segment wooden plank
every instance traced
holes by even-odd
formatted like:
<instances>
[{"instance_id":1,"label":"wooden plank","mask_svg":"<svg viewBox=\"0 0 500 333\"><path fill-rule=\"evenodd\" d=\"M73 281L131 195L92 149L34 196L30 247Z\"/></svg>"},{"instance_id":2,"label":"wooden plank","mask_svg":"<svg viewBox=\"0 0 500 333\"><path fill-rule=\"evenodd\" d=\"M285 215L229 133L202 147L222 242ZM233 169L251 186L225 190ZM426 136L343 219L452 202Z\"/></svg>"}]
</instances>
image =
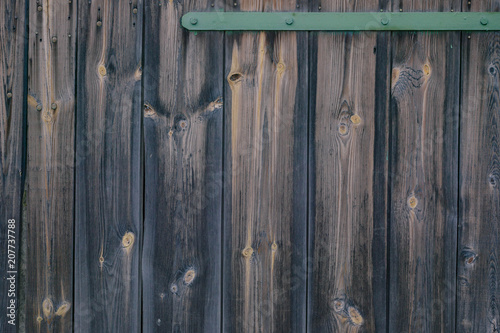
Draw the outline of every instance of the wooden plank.
<instances>
[{"instance_id":1,"label":"wooden plank","mask_svg":"<svg viewBox=\"0 0 500 333\"><path fill-rule=\"evenodd\" d=\"M388 67L389 63L389 33L364 32L360 33L315 33L311 49L310 146L309 150L310 164L309 186L310 200L309 257L313 257L308 289L308 327L310 332L382 332L386 330L386 236L387 156L388 150L387 119L389 95ZM387 9L387 1L366 1L348 4L342 1L320 1L312 9L326 12L345 11L378 11Z\"/></svg>"},{"instance_id":2,"label":"wooden plank","mask_svg":"<svg viewBox=\"0 0 500 333\"><path fill-rule=\"evenodd\" d=\"M145 189L144 249L142 266L144 295L143 302L143 331L148 332L221 332L221 239L222 181L223 33L195 33L184 30L180 25L180 18L186 11L205 11L218 10L222 5L218 2L199 0L180 2L150 0L146 3L144 89Z\"/></svg>"},{"instance_id":3,"label":"wooden plank","mask_svg":"<svg viewBox=\"0 0 500 333\"><path fill-rule=\"evenodd\" d=\"M393 66L392 70L391 133L390 173L391 177L390 218L390 264L389 332L455 332L455 310L458 178L458 120L460 64L460 32L446 33L393 33L392 54ZM403 1L393 2L393 11L460 11L460 2L452 0L441 3Z\"/></svg>"},{"instance_id":4,"label":"wooden plank","mask_svg":"<svg viewBox=\"0 0 500 333\"><path fill-rule=\"evenodd\" d=\"M19 248L21 217L21 203L24 166L24 161L23 139L25 123L25 86L26 82L25 69L26 54L25 50L26 18L26 0L7 0L0 3L0 17L2 21L0 28L0 76L2 89L0 93L0 168L1 172L0 183L0 308L2 312L0 319L0 332L16 332L19 323L17 311L19 307L19 278L17 273L7 273L20 270L19 259Z\"/></svg>"},{"instance_id":5,"label":"wooden plank","mask_svg":"<svg viewBox=\"0 0 500 333\"><path fill-rule=\"evenodd\" d=\"M307 117L307 34L292 32L226 33L225 74L227 78L225 89L226 102L225 115L224 201L223 332L305 332L306 290L306 245ZM245 11L307 11L307 1L282 1L231 1L226 3L226 11L238 10Z\"/></svg>"},{"instance_id":6,"label":"wooden plank","mask_svg":"<svg viewBox=\"0 0 500 333\"><path fill-rule=\"evenodd\" d=\"M141 0L123 1L95 0L90 2L81 0L78 5L79 28L78 33L77 93L76 196L75 263L75 299L74 332L140 332L141 303L139 258L142 234L142 190L141 145L142 114L141 110L142 40L143 4Z\"/></svg>"},{"instance_id":7,"label":"wooden plank","mask_svg":"<svg viewBox=\"0 0 500 333\"><path fill-rule=\"evenodd\" d=\"M75 59L76 5L72 3L58 4L45 0L32 5L29 9L28 107L27 112L27 209L26 216L27 268L25 292L26 304L26 316L25 329L30 332L51 331L70 331L72 326L73 288L73 235L74 195L74 147L75 109Z\"/></svg>"},{"instance_id":8,"label":"wooden plank","mask_svg":"<svg viewBox=\"0 0 500 333\"><path fill-rule=\"evenodd\" d=\"M500 297L499 281L500 277L499 267L500 247L500 193L499 189L500 177L499 149L500 73L500 33L462 33L462 77L460 119L460 130L459 227L457 277L457 332L497 332L500 328L500 316L498 304ZM464 2L463 9L469 11L500 11L499 1L483 0L470 3Z\"/></svg>"}]
</instances>

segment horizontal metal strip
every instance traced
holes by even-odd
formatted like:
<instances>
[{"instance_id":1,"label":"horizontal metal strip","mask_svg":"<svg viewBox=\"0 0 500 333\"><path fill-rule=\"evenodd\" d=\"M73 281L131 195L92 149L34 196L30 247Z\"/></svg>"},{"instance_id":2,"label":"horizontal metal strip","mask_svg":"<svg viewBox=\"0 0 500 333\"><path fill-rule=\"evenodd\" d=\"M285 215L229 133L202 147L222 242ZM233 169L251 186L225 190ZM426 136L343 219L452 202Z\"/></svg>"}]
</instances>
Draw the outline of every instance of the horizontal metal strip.
<instances>
[{"instance_id":1,"label":"horizontal metal strip","mask_svg":"<svg viewBox=\"0 0 500 333\"><path fill-rule=\"evenodd\" d=\"M500 12L370 12L348 13L333 12L325 13L291 12L189 12L182 17L182 26L188 30L197 31L496 31L500 30Z\"/></svg>"}]
</instances>

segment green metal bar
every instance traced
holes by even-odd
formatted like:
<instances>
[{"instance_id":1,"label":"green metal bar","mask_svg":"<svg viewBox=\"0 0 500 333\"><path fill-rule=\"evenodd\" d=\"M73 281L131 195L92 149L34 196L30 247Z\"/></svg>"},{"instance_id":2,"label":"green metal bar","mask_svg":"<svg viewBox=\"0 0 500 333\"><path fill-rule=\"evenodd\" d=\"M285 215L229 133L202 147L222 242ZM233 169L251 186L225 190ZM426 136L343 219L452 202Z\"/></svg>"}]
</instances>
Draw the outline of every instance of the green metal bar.
<instances>
[{"instance_id":1,"label":"green metal bar","mask_svg":"<svg viewBox=\"0 0 500 333\"><path fill-rule=\"evenodd\" d=\"M321 13L294 12L190 12L183 16L181 22L184 28L195 31L496 31L500 30L500 12L374 12L344 13L337 12Z\"/></svg>"}]
</instances>

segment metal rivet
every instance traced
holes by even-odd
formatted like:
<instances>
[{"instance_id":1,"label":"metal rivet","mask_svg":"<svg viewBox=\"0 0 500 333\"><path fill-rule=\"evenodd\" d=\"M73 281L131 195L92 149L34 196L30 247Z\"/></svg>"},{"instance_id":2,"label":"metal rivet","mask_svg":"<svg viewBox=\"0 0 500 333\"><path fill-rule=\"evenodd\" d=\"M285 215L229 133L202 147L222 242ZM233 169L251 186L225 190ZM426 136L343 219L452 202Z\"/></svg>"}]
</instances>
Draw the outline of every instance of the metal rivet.
<instances>
[{"instance_id":1,"label":"metal rivet","mask_svg":"<svg viewBox=\"0 0 500 333\"><path fill-rule=\"evenodd\" d=\"M320 6L318 6L318 8L320 11L322 7Z\"/></svg>"},{"instance_id":2,"label":"metal rivet","mask_svg":"<svg viewBox=\"0 0 500 333\"><path fill-rule=\"evenodd\" d=\"M137 14L138 13L138 9L136 8L134 8L133 11L134 14Z\"/></svg>"},{"instance_id":3,"label":"metal rivet","mask_svg":"<svg viewBox=\"0 0 500 333\"><path fill-rule=\"evenodd\" d=\"M237 5L236 1L233 5L234 6L236 7Z\"/></svg>"},{"instance_id":4,"label":"metal rivet","mask_svg":"<svg viewBox=\"0 0 500 333\"><path fill-rule=\"evenodd\" d=\"M8 99L12 98L12 93L10 92L7 93L7 97Z\"/></svg>"},{"instance_id":5,"label":"metal rivet","mask_svg":"<svg viewBox=\"0 0 500 333\"><path fill-rule=\"evenodd\" d=\"M469 34L468 39L471 39L471 36Z\"/></svg>"},{"instance_id":6,"label":"metal rivet","mask_svg":"<svg viewBox=\"0 0 500 333\"><path fill-rule=\"evenodd\" d=\"M401 12L404 10L401 8L398 10Z\"/></svg>"},{"instance_id":7,"label":"metal rivet","mask_svg":"<svg viewBox=\"0 0 500 333\"><path fill-rule=\"evenodd\" d=\"M213 4L212 2L211 7L214 7L214 3Z\"/></svg>"},{"instance_id":8,"label":"metal rivet","mask_svg":"<svg viewBox=\"0 0 500 333\"><path fill-rule=\"evenodd\" d=\"M190 19L190 23L193 25L196 25L198 23L198 19L193 17L193 18Z\"/></svg>"},{"instance_id":9,"label":"metal rivet","mask_svg":"<svg viewBox=\"0 0 500 333\"><path fill-rule=\"evenodd\" d=\"M71 38L73 36L70 34L68 34L68 37Z\"/></svg>"},{"instance_id":10,"label":"metal rivet","mask_svg":"<svg viewBox=\"0 0 500 333\"><path fill-rule=\"evenodd\" d=\"M42 10L42 6L38 6L37 9L40 13Z\"/></svg>"},{"instance_id":11,"label":"metal rivet","mask_svg":"<svg viewBox=\"0 0 500 333\"><path fill-rule=\"evenodd\" d=\"M97 26L100 26L98 27L102 26L102 22L100 20L98 21L97 22Z\"/></svg>"},{"instance_id":12,"label":"metal rivet","mask_svg":"<svg viewBox=\"0 0 500 333\"><path fill-rule=\"evenodd\" d=\"M286 19L285 22L287 25L292 25L294 21L294 19L289 17L289 18Z\"/></svg>"},{"instance_id":13,"label":"metal rivet","mask_svg":"<svg viewBox=\"0 0 500 333\"><path fill-rule=\"evenodd\" d=\"M56 103L52 103L51 106L52 109L55 110L57 109L57 104Z\"/></svg>"},{"instance_id":14,"label":"metal rivet","mask_svg":"<svg viewBox=\"0 0 500 333\"><path fill-rule=\"evenodd\" d=\"M487 25L488 23L488 19L486 17L482 17L480 20L480 23L483 25Z\"/></svg>"},{"instance_id":15,"label":"metal rivet","mask_svg":"<svg viewBox=\"0 0 500 333\"><path fill-rule=\"evenodd\" d=\"M383 9L380 9L380 12L383 12Z\"/></svg>"},{"instance_id":16,"label":"metal rivet","mask_svg":"<svg viewBox=\"0 0 500 333\"><path fill-rule=\"evenodd\" d=\"M52 37L52 42L55 43L57 43L57 37L55 36Z\"/></svg>"},{"instance_id":17,"label":"metal rivet","mask_svg":"<svg viewBox=\"0 0 500 333\"><path fill-rule=\"evenodd\" d=\"M451 8L451 12L454 12L453 8L452 10Z\"/></svg>"},{"instance_id":18,"label":"metal rivet","mask_svg":"<svg viewBox=\"0 0 500 333\"><path fill-rule=\"evenodd\" d=\"M38 112L39 111L42 111L42 105L40 104L38 104L36 108Z\"/></svg>"},{"instance_id":19,"label":"metal rivet","mask_svg":"<svg viewBox=\"0 0 500 333\"><path fill-rule=\"evenodd\" d=\"M381 24L384 25L388 25L389 21L387 18L382 18L381 20Z\"/></svg>"}]
</instances>

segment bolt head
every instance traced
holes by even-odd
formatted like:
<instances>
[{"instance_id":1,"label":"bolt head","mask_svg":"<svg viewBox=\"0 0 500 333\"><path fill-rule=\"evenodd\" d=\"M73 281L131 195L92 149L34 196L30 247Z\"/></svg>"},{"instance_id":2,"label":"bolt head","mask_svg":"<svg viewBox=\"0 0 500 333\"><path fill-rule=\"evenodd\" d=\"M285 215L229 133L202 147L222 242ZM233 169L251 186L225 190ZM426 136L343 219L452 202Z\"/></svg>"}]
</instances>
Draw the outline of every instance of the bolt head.
<instances>
[{"instance_id":1,"label":"bolt head","mask_svg":"<svg viewBox=\"0 0 500 333\"><path fill-rule=\"evenodd\" d=\"M55 36L52 37L52 42L55 43L57 43L57 37Z\"/></svg>"},{"instance_id":2,"label":"bolt head","mask_svg":"<svg viewBox=\"0 0 500 333\"><path fill-rule=\"evenodd\" d=\"M196 25L198 23L198 19L193 17L193 18L190 19L190 23L193 25Z\"/></svg>"},{"instance_id":3,"label":"bolt head","mask_svg":"<svg viewBox=\"0 0 500 333\"><path fill-rule=\"evenodd\" d=\"M42 6L38 6L37 9L39 12L42 11Z\"/></svg>"},{"instance_id":4,"label":"bolt head","mask_svg":"<svg viewBox=\"0 0 500 333\"><path fill-rule=\"evenodd\" d=\"M102 26L102 21L97 21L97 23L96 23L98 27Z\"/></svg>"},{"instance_id":5,"label":"bolt head","mask_svg":"<svg viewBox=\"0 0 500 333\"><path fill-rule=\"evenodd\" d=\"M488 23L488 19L486 17L482 17L480 20L480 23L483 25L487 25Z\"/></svg>"},{"instance_id":6,"label":"bolt head","mask_svg":"<svg viewBox=\"0 0 500 333\"><path fill-rule=\"evenodd\" d=\"M57 109L57 104L56 103L52 103L51 106L52 109L55 110Z\"/></svg>"},{"instance_id":7,"label":"bolt head","mask_svg":"<svg viewBox=\"0 0 500 333\"><path fill-rule=\"evenodd\" d=\"M292 25L294 23L294 19L290 17L288 18L286 18L285 23L288 25Z\"/></svg>"},{"instance_id":8,"label":"bolt head","mask_svg":"<svg viewBox=\"0 0 500 333\"><path fill-rule=\"evenodd\" d=\"M41 111L42 109L42 105L38 104L40 105L37 105L36 109L38 110L36 111Z\"/></svg>"},{"instance_id":9,"label":"bolt head","mask_svg":"<svg viewBox=\"0 0 500 333\"><path fill-rule=\"evenodd\" d=\"M382 18L381 20L381 24L384 25L388 25L389 21L388 18Z\"/></svg>"},{"instance_id":10,"label":"bolt head","mask_svg":"<svg viewBox=\"0 0 500 333\"><path fill-rule=\"evenodd\" d=\"M133 11L134 14L137 14L138 13L138 9L136 8L134 8Z\"/></svg>"},{"instance_id":11,"label":"bolt head","mask_svg":"<svg viewBox=\"0 0 500 333\"><path fill-rule=\"evenodd\" d=\"M12 98L12 93L10 92L7 93L7 97L8 99Z\"/></svg>"}]
</instances>

